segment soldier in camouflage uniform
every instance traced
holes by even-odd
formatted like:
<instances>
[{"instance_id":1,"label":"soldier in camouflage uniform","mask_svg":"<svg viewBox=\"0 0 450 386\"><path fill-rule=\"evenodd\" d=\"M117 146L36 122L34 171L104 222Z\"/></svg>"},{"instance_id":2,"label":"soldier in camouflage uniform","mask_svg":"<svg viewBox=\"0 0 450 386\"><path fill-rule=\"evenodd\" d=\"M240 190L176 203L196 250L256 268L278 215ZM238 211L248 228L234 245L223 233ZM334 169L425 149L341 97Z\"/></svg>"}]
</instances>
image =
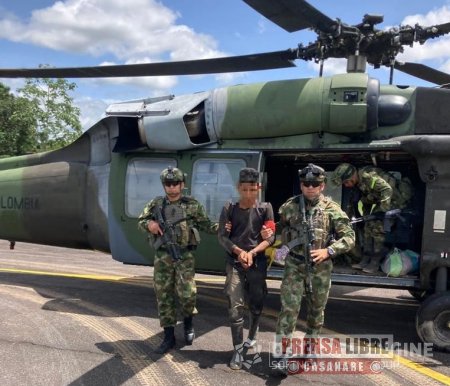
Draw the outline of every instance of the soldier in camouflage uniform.
<instances>
[{"instance_id":1,"label":"soldier in camouflage uniform","mask_svg":"<svg viewBox=\"0 0 450 386\"><path fill-rule=\"evenodd\" d=\"M412 188L409 179L398 180L392 175L379 168L368 166L358 169L352 165L347 163L343 163L338 166L334 172L332 178L332 182L337 186L342 185L348 188L357 187L361 194L360 202L358 204L358 211L363 216L375 213L386 212L392 209L403 209L408 205L412 195ZM360 269L367 273L373 273L378 271L380 263L385 254L385 233L382 219L365 222L364 226L363 249L364 253L362 261L352 266L355 268Z\"/></svg>"},{"instance_id":2,"label":"soldier in camouflage uniform","mask_svg":"<svg viewBox=\"0 0 450 386\"><path fill-rule=\"evenodd\" d=\"M149 233L149 239L156 251L154 262L154 285L157 301L160 324L164 329L164 339L162 343L155 351L160 354L164 354L175 346L174 328L177 320L177 298L182 310L184 321L184 333L186 345L191 345L195 336L192 321L193 315L198 312L195 307L196 303L196 287L194 279L194 251L200 240L199 230L213 234L217 232L218 224L211 222L207 216L205 209L196 199L182 194L185 178L183 173L180 169L170 167L163 170L160 177L166 193L165 197L160 196L155 198L148 203L139 217L138 225L141 230ZM160 207L165 223L173 225L176 240L172 240L180 252L181 259L177 260L171 255L168 245L160 243L163 232L158 222L155 212L156 207Z\"/></svg>"},{"instance_id":3,"label":"soldier in camouflage uniform","mask_svg":"<svg viewBox=\"0 0 450 386\"><path fill-rule=\"evenodd\" d=\"M299 171L301 195L290 198L279 209L283 245L299 238L305 220L314 227L315 240L310 254L313 261L313 266L311 271L312 293L305 293L307 309L307 326L306 335L311 336L318 336L324 321L324 310L326 305L331 284L331 274L333 266L332 258L340 254L348 252L353 248L355 241L355 234L350 224L348 216L343 212L338 204L322 194L326 180L324 169L311 163ZM305 259L305 245L298 245L290 249L285 261L284 274L280 288L281 308L278 318L276 329L276 342L289 341L294 332L301 305L302 297L306 289L307 277ZM306 220L302 218L300 207L300 201L304 196ZM278 363L278 369L282 372L286 372L286 357Z\"/></svg>"}]
</instances>

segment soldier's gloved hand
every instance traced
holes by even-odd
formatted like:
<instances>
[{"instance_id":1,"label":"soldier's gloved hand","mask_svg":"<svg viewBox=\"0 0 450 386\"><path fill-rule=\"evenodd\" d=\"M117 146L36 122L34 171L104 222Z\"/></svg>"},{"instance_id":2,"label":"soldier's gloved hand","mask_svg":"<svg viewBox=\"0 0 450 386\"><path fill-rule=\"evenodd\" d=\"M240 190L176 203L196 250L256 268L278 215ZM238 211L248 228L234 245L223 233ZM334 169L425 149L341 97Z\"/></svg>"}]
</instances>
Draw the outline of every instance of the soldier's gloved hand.
<instances>
[{"instance_id":1,"label":"soldier's gloved hand","mask_svg":"<svg viewBox=\"0 0 450 386\"><path fill-rule=\"evenodd\" d=\"M275 253L275 261L280 262L284 262L284 261L286 257L289 253L289 248L285 245L283 245L283 246L277 249Z\"/></svg>"}]
</instances>

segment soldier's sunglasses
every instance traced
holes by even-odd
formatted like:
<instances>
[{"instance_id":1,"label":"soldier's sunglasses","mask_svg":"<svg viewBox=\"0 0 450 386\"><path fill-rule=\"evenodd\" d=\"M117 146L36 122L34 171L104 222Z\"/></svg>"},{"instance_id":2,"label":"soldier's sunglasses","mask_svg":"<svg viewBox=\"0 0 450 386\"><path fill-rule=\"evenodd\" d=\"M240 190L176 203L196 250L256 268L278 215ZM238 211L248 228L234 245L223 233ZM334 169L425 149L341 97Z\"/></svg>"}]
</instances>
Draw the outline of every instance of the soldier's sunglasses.
<instances>
[{"instance_id":1,"label":"soldier's sunglasses","mask_svg":"<svg viewBox=\"0 0 450 386\"><path fill-rule=\"evenodd\" d=\"M306 187L311 187L311 186L315 188L320 186L321 182L317 181L306 181L301 183Z\"/></svg>"},{"instance_id":2,"label":"soldier's sunglasses","mask_svg":"<svg viewBox=\"0 0 450 386\"><path fill-rule=\"evenodd\" d=\"M164 185L167 187L173 187L178 185L181 183L178 181L176 182L164 182Z\"/></svg>"}]
</instances>

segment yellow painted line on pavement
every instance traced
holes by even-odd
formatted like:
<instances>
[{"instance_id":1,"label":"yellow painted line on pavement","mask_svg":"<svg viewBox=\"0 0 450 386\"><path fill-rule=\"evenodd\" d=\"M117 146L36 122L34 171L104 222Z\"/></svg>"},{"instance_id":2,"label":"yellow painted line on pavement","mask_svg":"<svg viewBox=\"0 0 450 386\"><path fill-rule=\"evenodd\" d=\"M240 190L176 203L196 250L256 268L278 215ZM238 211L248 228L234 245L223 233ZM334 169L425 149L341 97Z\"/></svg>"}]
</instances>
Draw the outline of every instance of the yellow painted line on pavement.
<instances>
[{"instance_id":1,"label":"yellow painted line on pavement","mask_svg":"<svg viewBox=\"0 0 450 386\"><path fill-rule=\"evenodd\" d=\"M90 274L78 274L74 273L54 272L47 271L27 270L16 269L0 268L0 272L6 272L26 274L30 274L46 276L77 278L96 280L103 281L131 281L138 282L142 280L151 279L151 277L147 276L144 278L133 276L104 275ZM195 282L224 282L226 278L197 278Z\"/></svg>"},{"instance_id":2,"label":"yellow painted line on pavement","mask_svg":"<svg viewBox=\"0 0 450 386\"><path fill-rule=\"evenodd\" d=\"M82 274L68 273L54 272L44 271L24 270L14 269L0 268L0 272L8 272L15 273L30 274L46 276L64 277L75 278L79 278L95 280L108 281L116 281L130 279L131 277L112 275L104 275Z\"/></svg>"},{"instance_id":3,"label":"yellow painted line on pavement","mask_svg":"<svg viewBox=\"0 0 450 386\"><path fill-rule=\"evenodd\" d=\"M394 358L400 363L405 366L415 371L425 375L446 385L450 385L450 377L428 368L416 362L410 360L398 355L394 354Z\"/></svg>"},{"instance_id":4,"label":"yellow painted line on pavement","mask_svg":"<svg viewBox=\"0 0 450 386\"><path fill-rule=\"evenodd\" d=\"M0 272L6 272L28 274L47 276L78 278L103 281L122 281L133 280L137 281L135 277L130 276L106 275L81 274L41 271L0 268ZM450 385L450 377L435 371L415 362L395 354L394 353L394 358L403 365L413 370L423 374L446 385ZM223 282L225 278L212 278L210 279L202 278L200 279L196 279L196 282ZM276 318L278 316L278 312L272 309L265 308L263 314ZM206 298L224 303L226 303L225 299L219 298L209 295L200 295L201 297Z\"/></svg>"}]
</instances>

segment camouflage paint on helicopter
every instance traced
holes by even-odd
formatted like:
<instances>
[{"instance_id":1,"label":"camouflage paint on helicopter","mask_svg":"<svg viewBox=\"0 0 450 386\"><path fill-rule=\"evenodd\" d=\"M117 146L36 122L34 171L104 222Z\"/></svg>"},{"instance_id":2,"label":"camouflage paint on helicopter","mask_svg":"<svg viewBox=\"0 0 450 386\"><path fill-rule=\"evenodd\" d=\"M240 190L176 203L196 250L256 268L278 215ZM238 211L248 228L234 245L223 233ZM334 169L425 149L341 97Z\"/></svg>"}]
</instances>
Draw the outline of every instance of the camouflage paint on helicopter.
<instances>
[{"instance_id":1,"label":"camouflage paint on helicopter","mask_svg":"<svg viewBox=\"0 0 450 386\"><path fill-rule=\"evenodd\" d=\"M102 119L73 144L64 149L38 155L23 156L0 161L0 180L2 187L2 199L0 207L0 230L2 238L13 238L19 241L39 242L65 246L86 247L109 251L111 240L117 240L121 220L116 212L123 204L115 200L117 194L124 191L126 158L129 152L151 154L153 149L169 152L184 150L201 150L207 152L213 149L230 150L324 149L355 148L378 147L387 146L380 139L428 131L425 127L416 128L423 111L434 107L423 97L420 105L416 108L416 100L422 93L448 96L449 90L439 89L402 88L391 86L379 87L378 81L363 74L345 74L327 78L305 79L236 86L192 95L111 105ZM146 258L133 247L135 240L128 249L129 256L118 259L145 262ZM433 128L448 119L441 115L427 116L427 126L432 134ZM186 152L181 156L177 152L170 156L178 161L192 153ZM401 139L389 144L401 149ZM133 228L131 238L135 239Z\"/></svg>"}]
</instances>

